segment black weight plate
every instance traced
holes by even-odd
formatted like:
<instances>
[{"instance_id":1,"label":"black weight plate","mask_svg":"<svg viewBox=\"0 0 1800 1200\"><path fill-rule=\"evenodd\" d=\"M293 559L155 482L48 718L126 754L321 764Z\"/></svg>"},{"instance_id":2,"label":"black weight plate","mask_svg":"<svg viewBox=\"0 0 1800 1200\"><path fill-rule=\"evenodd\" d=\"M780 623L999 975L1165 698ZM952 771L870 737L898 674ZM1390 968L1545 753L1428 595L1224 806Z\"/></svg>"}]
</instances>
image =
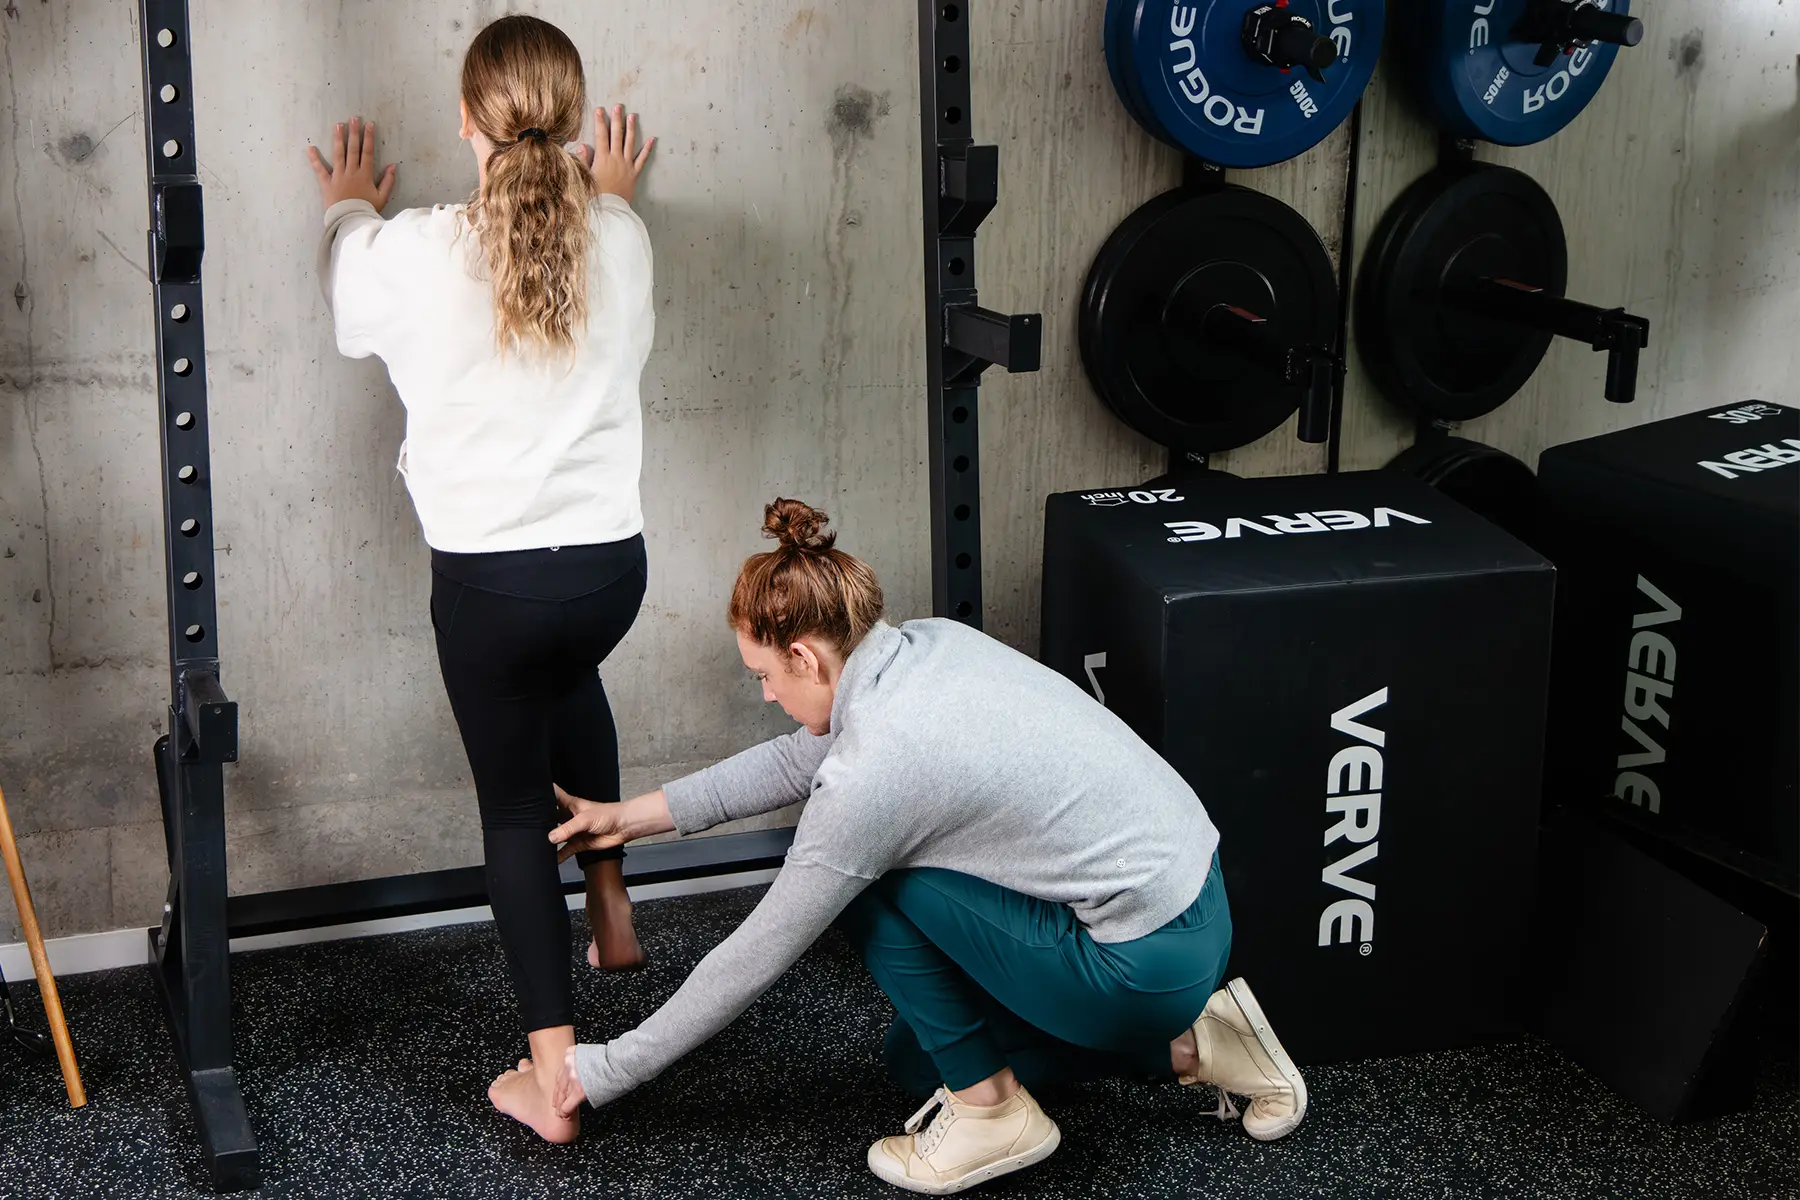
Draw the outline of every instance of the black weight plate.
<instances>
[{"instance_id":1,"label":"black weight plate","mask_svg":"<svg viewBox=\"0 0 1800 1200\"><path fill-rule=\"evenodd\" d=\"M1202 335L1194 315L1226 304L1264 317L1265 344L1285 347L1333 345L1338 307L1335 272L1318 235L1296 211L1264 194L1233 185L1205 190L1179 190L1156 197L1124 220L1099 252L1087 278L1080 317L1079 346L1088 376L1104 402L1130 427L1177 452L1212 453L1247 445L1282 425L1296 410L1304 394L1264 359L1252 359L1235 344Z\"/></svg>"},{"instance_id":2,"label":"black weight plate","mask_svg":"<svg viewBox=\"0 0 1800 1200\"><path fill-rule=\"evenodd\" d=\"M1128 253L1142 234L1185 199L1182 190L1176 189L1154 197L1127 216L1108 238L1085 280L1083 298L1078 324L1078 348L1085 364L1099 361L1102 351L1099 339L1102 323L1097 316L1104 304L1106 289L1111 280L1110 273L1101 269L1101 264L1110 253L1116 260ZM1102 399L1111 407L1111 403L1091 367L1088 373Z\"/></svg>"},{"instance_id":3,"label":"black weight plate","mask_svg":"<svg viewBox=\"0 0 1800 1200\"><path fill-rule=\"evenodd\" d=\"M1380 265L1388 262L1398 233L1411 228L1417 219L1417 211L1434 198L1433 188L1412 187L1402 193L1384 215L1366 245L1355 279L1354 334L1364 365L1384 393L1394 372L1388 353L1389 341L1381 317L1385 311L1387 281L1391 276L1391 267L1384 269Z\"/></svg>"},{"instance_id":4,"label":"black weight plate","mask_svg":"<svg viewBox=\"0 0 1800 1200\"><path fill-rule=\"evenodd\" d=\"M1566 239L1553 201L1529 176L1510 168L1481 163L1457 163L1438 168L1413 184L1384 216L1371 243L1357 297L1357 338L1372 378L1391 400L1418 415L1457 422L1485 415L1514 395L1537 368L1553 339L1550 333L1479 315L1457 304L1447 283L1460 278L1492 277L1537 287L1551 295L1563 296L1567 270Z\"/></svg>"},{"instance_id":5,"label":"black weight plate","mask_svg":"<svg viewBox=\"0 0 1800 1200\"><path fill-rule=\"evenodd\" d=\"M1475 441L1454 437L1446 437L1413 445L1390 462L1387 468L1417 477L1529 545L1532 541L1535 506L1535 476L1529 466L1513 456Z\"/></svg>"}]
</instances>

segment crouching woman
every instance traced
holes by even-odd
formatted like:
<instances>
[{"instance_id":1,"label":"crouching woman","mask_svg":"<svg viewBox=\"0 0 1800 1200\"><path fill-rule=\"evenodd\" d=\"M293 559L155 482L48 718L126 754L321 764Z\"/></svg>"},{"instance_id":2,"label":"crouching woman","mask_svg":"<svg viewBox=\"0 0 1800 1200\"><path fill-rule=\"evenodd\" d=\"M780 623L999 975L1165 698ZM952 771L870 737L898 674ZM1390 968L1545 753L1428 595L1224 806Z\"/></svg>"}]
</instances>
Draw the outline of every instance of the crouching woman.
<instances>
[{"instance_id":1,"label":"crouching woman","mask_svg":"<svg viewBox=\"0 0 1800 1200\"><path fill-rule=\"evenodd\" d=\"M747 669L802 728L622 805L563 798L573 817L550 835L569 854L671 830L690 833L806 800L785 865L758 906L650 1019L611 1043L571 1049L556 1084L560 1110L604 1104L645 1083L734 1020L835 921L897 1010L883 1057L901 1084L932 1098L901 1134L871 1145L867 1163L878 1177L912 1191L946 1195L1043 1160L1061 1135L1026 1088L1051 1082L1114 1076L1170 1075L1219 1090L1219 1116L1238 1116L1229 1093L1249 1097L1242 1123L1253 1138L1274 1139L1295 1128L1306 1112L1305 1084L1241 978L1220 989L1232 927L1217 855L1219 836L1193 790L1118 718L1060 675L973 629L942 619L885 624L881 588L867 564L835 547L823 513L788 499L766 509L764 530L779 546L744 563L727 612Z\"/></svg>"}]
</instances>

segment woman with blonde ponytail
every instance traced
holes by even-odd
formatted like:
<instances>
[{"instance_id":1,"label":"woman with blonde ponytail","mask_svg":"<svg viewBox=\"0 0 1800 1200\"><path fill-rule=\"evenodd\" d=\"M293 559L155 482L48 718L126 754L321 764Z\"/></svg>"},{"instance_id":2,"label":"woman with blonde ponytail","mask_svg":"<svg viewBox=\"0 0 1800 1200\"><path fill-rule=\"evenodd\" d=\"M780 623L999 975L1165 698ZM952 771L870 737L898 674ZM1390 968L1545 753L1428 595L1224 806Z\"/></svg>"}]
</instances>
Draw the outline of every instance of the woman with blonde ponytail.
<instances>
[{"instance_id":1,"label":"woman with blonde ponytail","mask_svg":"<svg viewBox=\"0 0 1800 1200\"><path fill-rule=\"evenodd\" d=\"M375 171L375 125L356 119L335 128L330 160L308 148L326 212L318 269L342 354L383 359L408 416L398 460L432 556L431 616L445 688L466 749L481 814L488 891L529 1041L531 1056L496 1079L488 1094L497 1108L554 1142L574 1139L579 1123L551 1104L554 1070L574 1042L567 913L548 830L557 823L555 786L604 801L620 797L616 730L597 669L634 622L647 583L639 486L642 445L639 384L654 332L651 246L631 201L654 139L638 149L636 118L596 109L594 146L579 145L587 98L580 55L560 29L533 17L513 14L484 27L469 47L461 72L461 137L472 146L479 183L470 201L382 215L396 182L394 166ZM625 971L644 965L615 848L582 853L594 968Z\"/></svg>"}]
</instances>

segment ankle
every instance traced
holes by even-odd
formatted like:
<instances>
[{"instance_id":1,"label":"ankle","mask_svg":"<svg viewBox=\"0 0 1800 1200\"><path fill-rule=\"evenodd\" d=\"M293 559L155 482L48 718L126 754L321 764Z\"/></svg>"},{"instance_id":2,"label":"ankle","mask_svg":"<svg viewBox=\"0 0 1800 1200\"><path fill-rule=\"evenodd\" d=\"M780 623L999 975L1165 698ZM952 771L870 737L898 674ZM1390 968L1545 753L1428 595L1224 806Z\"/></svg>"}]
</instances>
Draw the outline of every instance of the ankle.
<instances>
[{"instance_id":1,"label":"ankle","mask_svg":"<svg viewBox=\"0 0 1800 1200\"><path fill-rule=\"evenodd\" d=\"M950 1095L960 1104L981 1108L993 1107L1003 1103L1024 1089L1009 1068L998 1074L959 1091L951 1091Z\"/></svg>"},{"instance_id":2,"label":"ankle","mask_svg":"<svg viewBox=\"0 0 1800 1200\"><path fill-rule=\"evenodd\" d=\"M621 894L616 896L589 897L587 908L591 923L597 926L603 924L612 925L620 923L631 924L633 906L628 896Z\"/></svg>"},{"instance_id":3,"label":"ankle","mask_svg":"<svg viewBox=\"0 0 1800 1200\"><path fill-rule=\"evenodd\" d=\"M616 858L602 858L597 862L582 868L580 873L587 878L587 893L590 899L601 898L625 900L625 865Z\"/></svg>"},{"instance_id":4,"label":"ankle","mask_svg":"<svg viewBox=\"0 0 1800 1200\"><path fill-rule=\"evenodd\" d=\"M1173 1073L1178 1077L1192 1076L1198 1073L1199 1059L1195 1034L1191 1028L1170 1043L1171 1065Z\"/></svg>"}]
</instances>

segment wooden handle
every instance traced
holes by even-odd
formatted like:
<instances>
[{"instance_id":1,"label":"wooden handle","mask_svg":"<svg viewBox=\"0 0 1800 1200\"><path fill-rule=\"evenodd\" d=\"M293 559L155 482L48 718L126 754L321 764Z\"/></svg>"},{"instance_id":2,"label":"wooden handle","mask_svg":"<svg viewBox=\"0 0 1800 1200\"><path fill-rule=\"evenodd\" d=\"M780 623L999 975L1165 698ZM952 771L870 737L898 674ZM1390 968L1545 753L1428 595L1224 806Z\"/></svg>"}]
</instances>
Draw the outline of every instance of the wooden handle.
<instances>
[{"instance_id":1,"label":"wooden handle","mask_svg":"<svg viewBox=\"0 0 1800 1200\"><path fill-rule=\"evenodd\" d=\"M0 848L31 957L71 1106L78 1108L84 1106L87 1102L55 980L53 976L5 802L4 793L0 790Z\"/></svg>"}]
</instances>

